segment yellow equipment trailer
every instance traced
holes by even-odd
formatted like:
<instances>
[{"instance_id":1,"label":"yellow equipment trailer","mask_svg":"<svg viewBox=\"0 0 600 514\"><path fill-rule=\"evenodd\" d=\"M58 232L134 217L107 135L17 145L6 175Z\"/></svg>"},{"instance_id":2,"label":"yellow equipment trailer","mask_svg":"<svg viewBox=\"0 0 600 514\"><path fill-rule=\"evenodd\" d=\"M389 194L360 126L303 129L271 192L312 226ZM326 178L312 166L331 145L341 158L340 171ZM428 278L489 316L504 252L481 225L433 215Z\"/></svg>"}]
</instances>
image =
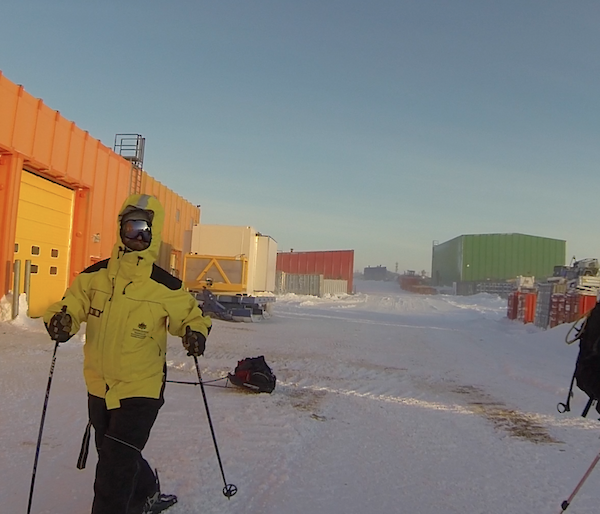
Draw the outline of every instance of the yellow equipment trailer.
<instances>
[{"instance_id":1,"label":"yellow equipment trailer","mask_svg":"<svg viewBox=\"0 0 600 514\"><path fill-rule=\"evenodd\" d=\"M184 258L183 271L183 281L186 288L193 293L206 314L222 319L234 321L253 321L257 318L264 318L270 310L270 304L275 302L275 295L267 293L248 294L248 259L243 256L234 257L190 254L186 254Z\"/></svg>"}]
</instances>

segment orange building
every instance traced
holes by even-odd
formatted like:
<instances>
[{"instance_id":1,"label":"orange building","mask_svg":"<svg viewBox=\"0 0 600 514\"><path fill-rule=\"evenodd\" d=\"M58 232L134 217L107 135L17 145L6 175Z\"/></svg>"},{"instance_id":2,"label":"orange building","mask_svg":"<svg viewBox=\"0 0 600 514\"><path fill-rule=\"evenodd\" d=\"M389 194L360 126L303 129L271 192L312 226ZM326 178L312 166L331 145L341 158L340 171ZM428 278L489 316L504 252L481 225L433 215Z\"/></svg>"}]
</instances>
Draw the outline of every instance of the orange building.
<instances>
[{"instance_id":1,"label":"orange building","mask_svg":"<svg viewBox=\"0 0 600 514\"><path fill-rule=\"evenodd\" d=\"M121 203L132 193L145 193L155 195L164 206L166 215L159 265L178 275L183 267L182 255L190 251L192 226L200 221L200 209L134 166L131 161L116 153L36 98L27 93L24 88L9 81L0 73L0 298L13 290L15 261L20 261L22 271L27 263L31 270L29 286L29 316L39 317L49 304L60 299L73 278L90 264L109 257L117 236L116 220ZM19 289L23 293L23 272Z\"/></svg>"}]
</instances>

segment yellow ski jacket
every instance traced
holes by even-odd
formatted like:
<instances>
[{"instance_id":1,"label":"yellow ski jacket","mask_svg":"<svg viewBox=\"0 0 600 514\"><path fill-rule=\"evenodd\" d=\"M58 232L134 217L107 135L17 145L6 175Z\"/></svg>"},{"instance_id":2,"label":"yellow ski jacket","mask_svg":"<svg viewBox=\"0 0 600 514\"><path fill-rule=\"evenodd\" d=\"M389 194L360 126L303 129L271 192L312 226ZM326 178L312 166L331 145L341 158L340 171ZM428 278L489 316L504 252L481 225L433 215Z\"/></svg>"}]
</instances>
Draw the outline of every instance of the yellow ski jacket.
<instances>
[{"instance_id":1,"label":"yellow ski jacket","mask_svg":"<svg viewBox=\"0 0 600 514\"><path fill-rule=\"evenodd\" d=\"M84 376L89 393L104 398L108 409L119 408L121 399L133 397L159 398L165 378L167 331L175 336L183 336L187 326L207 336L211 321L209 317L204 315L193 296L184 290L181 281L155 264L161 244L161 233L164 222L164 211L158 200L154 196L136 194L129 197L120 209L120 217L129 205L154 212L150 247L142 251L126 251L119 235L110 257L89 267L76 277L62 300L50 306L44 316L46 324L65 305L73 320L71 334L77 333L82 322L87 322L84 350Z\"/></svg>"}]
</instances>

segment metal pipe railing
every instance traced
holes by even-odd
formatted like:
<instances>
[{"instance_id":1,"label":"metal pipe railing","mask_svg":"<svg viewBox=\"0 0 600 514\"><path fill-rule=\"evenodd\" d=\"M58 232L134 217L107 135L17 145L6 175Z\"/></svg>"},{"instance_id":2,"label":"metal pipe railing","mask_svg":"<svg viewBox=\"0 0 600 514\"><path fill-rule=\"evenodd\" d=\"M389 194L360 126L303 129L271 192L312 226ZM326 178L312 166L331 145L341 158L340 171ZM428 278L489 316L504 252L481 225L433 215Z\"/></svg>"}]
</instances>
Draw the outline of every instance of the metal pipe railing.
<instances>
[{"instance_id":1,"label":"metal pipe railing","mask_svg":"<svg viewBox=\"0 0 600 514\"><path fill-rule=\"evenodd\" d=\"M20 281L21 269L21 260L15 260L13 266L13 286L12 309L12 319L14 319L18 316L19 312Z\"/></svg>"},{"instance_id":2,"label":"metal pipe railing","mask_svg":"<svg viewBox=\"0 0 600 514\"><path fill-rule=\"evenodd\" d=\"M26 296L26 300L28 309L29 311L30 299L31 276L31 260L25 260L24 281L24 292Z\"/></svg>"}]
</instances>

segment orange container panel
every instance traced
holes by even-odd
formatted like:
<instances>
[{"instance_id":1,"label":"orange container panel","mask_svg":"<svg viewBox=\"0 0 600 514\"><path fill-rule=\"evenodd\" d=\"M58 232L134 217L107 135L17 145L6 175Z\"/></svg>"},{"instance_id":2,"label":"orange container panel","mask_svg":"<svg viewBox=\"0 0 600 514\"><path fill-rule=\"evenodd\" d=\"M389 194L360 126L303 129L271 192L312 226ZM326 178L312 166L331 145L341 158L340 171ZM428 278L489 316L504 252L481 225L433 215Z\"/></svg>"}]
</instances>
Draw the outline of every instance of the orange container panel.
<instances>
[{"instance_id":1,"label":"orange container panel","mask_svg":"<svg viewBox=\"0 0 600 514\"><path fill-rule=\"evenodd\" d=\"M103 251L104 239L110 239L110 234L104 232L105 223L109 215L106 211L110 209L105 208L108 183L108 154L103 148L99 148L96 157L96 166L90 202L90 208L92 212L91 218L90 233L92 239L92 243L90 251L92 258L99 260L102 255L106 255Z\"/></svg>"},{"instance_id":2,"label":"orange container panel","mask_svg":"<svg viewBox=\"0 0 600 514\"><path fill-rule=\"evenodd\" d=\"M590 312L595 306L597 302L597 297L590 295L579 295L579 316L582 316Z\"/></svg>"},{"instance_id":3,"label":"orange container panel","mask_svg":"<svg viewBox=\"0 0 600 514\"><path fill-rule=\"evenodd\" d=\"M100 142L92 137L86 132L86 135L84 143L84 147L81 165L81 183L86 187L92 187L98 164L98 157Z\"/></svg>"},{"instance_id":4,"label":"orange container panel","mask_svg":"<svg viewBox=\"0 0 600 514\"><path fill-rule=\"evenodd\" d=\"M115 199L110 196L114 196L114 188L110 187L108 169L109 152L99 151L97 157L97 166L90 201L91 216L90 225L90 236L91 240L90 249L90 259L94 261L101 260L109 256L116 237L116 219L113 214L115 209Z\"/></svg>"},{"instance_id":5,"label":"orange container panel","mask_svg":"<svg viewBox=\"0 0 600 514\"><path fill-rule=\"evenodd\" d=\"M90 212L89 207L90 193L90 189L81 189L75 194L74 201L73 218L72 223L73 229L72 231L76 239L81 239L81 243L73 245L71 255L70 274L70 278L75 277L80 270L84 269L91 264L89 257L91 244L90 237L87 237L89 233L89 222Z\"/></svg>"},{"instance_id":6,"label":"orange container panel","mask_svg":"<svg viewBox=\"0 0 600 514\"><path fill-rule=\"evenodd\" d=\"M73 123L71 130L70 139L70 146L68 154L67 167L67 175L71 181L78 184L82 183L82 168L84 151L87 134L86 132L82 130Z\"/></svg>"},{"instance_id":7,"label":"orange container panel","mask_svg":"<svg viewBox=\"0 0 600 514\"><path fill-rule=\"evenodd\" d=\"M535 316L536 307L537 301L537 293L526 293L525 298L524 319L524 323L533 323Z\"/></svg>"},{"instance_id":8,"label":"orange container panel","mask_svg":"<svg viewBox=\"0 0 600 514\"><path fill-rule=\"evenodd\" d=\"M89 212L83 225L86 227L88 254L87 266L94 262L109 257L117 237L117 222L118 212L123 202L129 194L130 163L102 147L97 147L95 164L92 168L93 185L88 199L81 203ZM81 152L82 162L84 161L85 153ZM93 150L89 149L90 154L93 155Z\"/></svg>"},{"instance_id":9,"label":"orange container panel","mask_svg":"<svg viewBox=\"0 0 600 514\"><path fill-rule=\"evenodd\" d=\"M169 189L164 185L144 172L142 176L142 183L141 188L143 193L156 196L165 210L165 220L162 237L164 243L161 252L159 265L169 269L181 272L182 263L181 254L191 251L191 230L194 225L199 223L200 217L200 209Z\"/></svg>"},{"instance_id":10,"label":"orange container panel","mask_svg":"<svg viewBox=\"0 0 600 514\"><path fill-rule=\"evenodd\" d=\"M20 179L22 164L22 158L12 155L4 155L0 157L0 264L0 297L12 288L12 272L10 268L14 253L19 194Z\"/></svg>"},{"instance_id":11,"label":"orange container panel","mask_svg":"<svg viewBox=\"0 0 600 514\"><path fill-rule=\"evenodd\" d=\"M52 159L53 135L57 119L61 115L56 111L51 109L40 100L38 106L38 110L36 130L36 136L33 141L33 153L32 157L34 161L44 164L48 167Z\"/></svg>"},{"instance_id":12,"label":"orange container panel","mask_svg":"<svg viewBox=\"0 0 600 514\"><path fill-rule=\"evenodd\" d=\"M55 176L60 177L66 176L71 129L72 129L73 123L64 118L57 113L56 121L54 130L54 134L52 150L51 172L56 172Z\"/></svg>"},{"instance_id":13,"label":"orange container panel","mask_svg":"<svg viewBox=\"0 0 600 514\"><path fill-rule=\"evenodd\" d=\"M2 114L2 118L0 121L0 144L5 149L11 149L14 130L14 124L16 117L17 105L19 86L11 82L3 76L0 71L0 111Z\"/></svg>"},{"instance_id":14,"label":"orange container panel","mask_svg":"<svg viewBox=\"0 0 600 514\"><path fill-rule=\"evenodd\" d=\"M39 100L35 98L20 87L18 93L18 98L17 109L14 126L12 145L15 150L25 155L32 155L33 151L33 137L35 133Z\"/></svg>"},{"instance_id":15,"label":"orange container panel","mask_svg":"<svg viewBox=\"0 0 600 514\"><path fill-rule=\"evenodd\" d=\"M130 182L131 166L129 162L122 159L112 152L109 152L108 173L107 177L108 181L108 185L105 196L105 201L104 232L108 237L103 238L108 247L106 257L110 256L111 251L117 238L117 221L118 213L123 203L130 194L129 186Z\"/></svg>"}]
</instances>

